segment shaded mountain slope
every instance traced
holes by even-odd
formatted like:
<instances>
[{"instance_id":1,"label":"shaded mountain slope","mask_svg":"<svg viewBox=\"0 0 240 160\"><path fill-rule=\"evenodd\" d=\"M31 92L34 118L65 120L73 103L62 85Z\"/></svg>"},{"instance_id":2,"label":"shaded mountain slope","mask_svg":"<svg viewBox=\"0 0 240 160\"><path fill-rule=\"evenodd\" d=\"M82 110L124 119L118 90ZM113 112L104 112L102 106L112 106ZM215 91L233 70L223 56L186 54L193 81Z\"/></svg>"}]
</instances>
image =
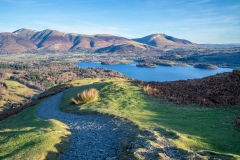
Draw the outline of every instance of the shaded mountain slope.
<instances>
[{"instance_id":1,"label":"shaded mountain slope","mask_svg":"<svg viewBox=\"0 0 240 160\"><path fill-rule=\"evenodd\" d=\"M67 51L72 47L72 43L69 39L68 35L62 32L61 32L54 30L47 30L49 29L40 32L38 32L31 38L31 42L35 44L38 48L42 48L46 50L52 50Z\"/></svg>"},{"instance_id":2,"label":"shaded mountain slope","mask_svg":"<svg viewBox=\"0 0 240 160\"><path fill-rule=\"evenodd\" d=\"M87 35L79 35L75 37L74 41L74 45L71 49L75 50L80 48L80 49L84 48L89 49L93 49L93 50L110 46L112 45L126 43L133 42L132 40L122 37L118 37L118 36L98 34L98 35L91 36Z\"/></svg>"}]
</instances>

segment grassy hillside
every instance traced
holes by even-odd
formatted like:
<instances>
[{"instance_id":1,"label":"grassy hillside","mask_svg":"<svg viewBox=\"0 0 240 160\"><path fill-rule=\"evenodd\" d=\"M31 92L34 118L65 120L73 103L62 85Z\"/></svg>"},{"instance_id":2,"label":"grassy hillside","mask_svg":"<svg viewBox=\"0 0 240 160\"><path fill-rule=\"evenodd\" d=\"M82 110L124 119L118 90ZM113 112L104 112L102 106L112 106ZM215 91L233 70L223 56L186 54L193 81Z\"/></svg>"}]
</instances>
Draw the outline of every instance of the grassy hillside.
<instances>
[{"instance_id":1,"label":"grassy hillside","mask_svg":"<svg viewBox=\"0 0 240 160\"><path fill-rule=\"evenodd\" d=\"M57 159L60 153L63 153L68 144L68 135L70 134L66 125L58 121L54 120L41 120L36 117L34 113L37 107L37 106L25 110L20 113L0 122L0 159L4 159L8 160L15 159L36 159L40 160L47 159Z\"/></svg>"},{"instance_id":2,"label":"grassy hillside","mask_svg":"<svg viewBox=\"0 0 240 160\"><path fill-rule=\"evenodd\" d=\"M221 156L221 154L232 155L240 158L240 132L233 126L234 119L240 112L240 106L229 107L225 108L224 107L216 108L205 108L194 105L190 105L182 107L176 106L170 103L160 102L155 99L148 98L139 86L130 82L102 82L89 85L74 87L63 98L60 106L62 110L69 112L86 113L97 112L105 114L110 114L129 119L140 127L140 129L148 129L158 131L163 131L170 134L169 138L179 147L191 151L197 152L202 155L207 152L215 152L214 154ZM70 104L70 99L82 91L90 88L95 88L99 90L100 95L100 99L96 102L79 105Z\"/></svg>"},{"instance_id":3,"label":"grassy hillside","mask_svg":"<svg viewBox=\"0 0 240 160\"><path fill-rule=\"evenodd\" d=\"M29 88L26 86L16 81L10 80L3 80L2 82L6 84L6 86L5 91L0 93L1 98L0 101L0 112L9 107L7 104L8 101L12 103L22 103L26 102L26 99L38 94L40 93L38 92L40 91Z\"/></svg>"}]
</instances>

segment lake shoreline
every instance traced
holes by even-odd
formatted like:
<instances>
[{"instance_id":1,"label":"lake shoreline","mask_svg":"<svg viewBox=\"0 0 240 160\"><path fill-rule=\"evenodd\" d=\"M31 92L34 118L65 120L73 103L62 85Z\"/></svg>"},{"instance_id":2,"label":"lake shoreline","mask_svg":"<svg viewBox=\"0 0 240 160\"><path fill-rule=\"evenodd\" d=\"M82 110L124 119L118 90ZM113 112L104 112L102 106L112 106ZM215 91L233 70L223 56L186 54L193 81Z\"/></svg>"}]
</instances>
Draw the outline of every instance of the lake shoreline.
<instances>
[{"instance_id":1,"label":"lake shoreline","mask_svg":"<svg viewBox=\"0 0 240 160\"><path fill-rule=\"evenodd\" d=\"M220 68L212 70L210 69L206 69L194 68L196 67L190 65L186 66L179 66L175 65L171 66L165 66L159 65L158 64L156 68L138 67L136 66L137 62L132 62L129 64L124 64L104 65L100 63L102 62L80 62L73 64L84 68L88 68L94 67L101 68L105 68L113 70L120 72L129 77L142 81L153 81L164 82L168 81L185 80L199 78L201 78L225 72L230 72L234 69L228 68Z\"/></svg>"}]
</instances>

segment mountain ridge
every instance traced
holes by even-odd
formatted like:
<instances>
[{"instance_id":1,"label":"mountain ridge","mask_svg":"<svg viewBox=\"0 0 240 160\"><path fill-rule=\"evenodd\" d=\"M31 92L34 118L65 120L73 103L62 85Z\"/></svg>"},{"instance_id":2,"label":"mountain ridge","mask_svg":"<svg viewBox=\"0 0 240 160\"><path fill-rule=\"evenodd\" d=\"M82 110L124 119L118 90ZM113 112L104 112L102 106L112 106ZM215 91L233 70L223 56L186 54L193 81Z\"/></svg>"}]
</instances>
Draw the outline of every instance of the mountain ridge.
<instances>
[{"instance_id":1,"label":"mountain ridge","mask_svg":"<svg viewBox=\"0 0 240 160\"><path fill-rule=\"evenodd\" d=\"M46 30L40 31L33 30L31 29L22 28L12 32L4 32L0 33L0 53L11 53L34 52L62 52L82 50L91 50L91 52L106 52L110 53L145 52L151 51L152 52L157 52L161 50L161 48L168 46L180 47L183 46L194 46L198 45L187 40L177 38L163 34L154 34L143 37L142 38L130 39L124 37L107 34L100 34L90 35L74 33L67 33L56 30L44 29ZM120 48L119 45L123 45ZM115 49L108 49L113 48Z\"/></svg>"},{"instance_id":2,"label":"mountain ridge","mask_svg":"<svg viewBox=\"0 0 240 160\"><path fill-rule=\"evenodd\" d=\"M153 34L140 38L132 39L138 42L146 44L157 47L174 46L196 46L197 44L184 39L180 39L170 36L167 35L162 33L155 33L157 34Z\"/></svg>"}]
</instances>

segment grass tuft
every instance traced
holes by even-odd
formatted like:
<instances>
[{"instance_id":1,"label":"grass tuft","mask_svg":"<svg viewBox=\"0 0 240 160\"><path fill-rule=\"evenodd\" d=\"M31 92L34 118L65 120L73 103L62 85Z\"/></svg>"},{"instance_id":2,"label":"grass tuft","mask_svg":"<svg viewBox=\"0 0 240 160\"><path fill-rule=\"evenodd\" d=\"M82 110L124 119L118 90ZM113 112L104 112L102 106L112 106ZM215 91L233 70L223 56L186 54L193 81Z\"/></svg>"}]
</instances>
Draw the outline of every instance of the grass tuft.
<instances>
[{"instance_id":1,"label":"grass tuft","mask_svg":"<svg viewBox=\"0 0 240 160\"><path fill-rule=\"evenodd\" d=\"M75 104L87 103L97 101L99 97L99 93L98 90L94 89L96 88L90 88L92 89L85 90L82 92L77 94L77 98L71 98L71 102Z\"/></svg>"},{"instance_id":2,"label":"grass tuft","mask_svg":"<svg viewBox=\"0 0 240 160\"><path fill-rule=\"evenodd\" d=\"M152 95L153 93L157 91L157 89L156 88L152 88L150 85L147 85L143 86L143 88L144 92L148 95Z\"/></svg>"},{"instance_id":3,"label":"grass tuft","mask_svg":"<svg viewBox=\"0 0 240 160\"><path fill-rule=\"evenodd\" d=\"M151 89L152 88L148 85L147 85L143 87L144 92L148 94L148 93Z\"/></svg>"}]
</instances>

